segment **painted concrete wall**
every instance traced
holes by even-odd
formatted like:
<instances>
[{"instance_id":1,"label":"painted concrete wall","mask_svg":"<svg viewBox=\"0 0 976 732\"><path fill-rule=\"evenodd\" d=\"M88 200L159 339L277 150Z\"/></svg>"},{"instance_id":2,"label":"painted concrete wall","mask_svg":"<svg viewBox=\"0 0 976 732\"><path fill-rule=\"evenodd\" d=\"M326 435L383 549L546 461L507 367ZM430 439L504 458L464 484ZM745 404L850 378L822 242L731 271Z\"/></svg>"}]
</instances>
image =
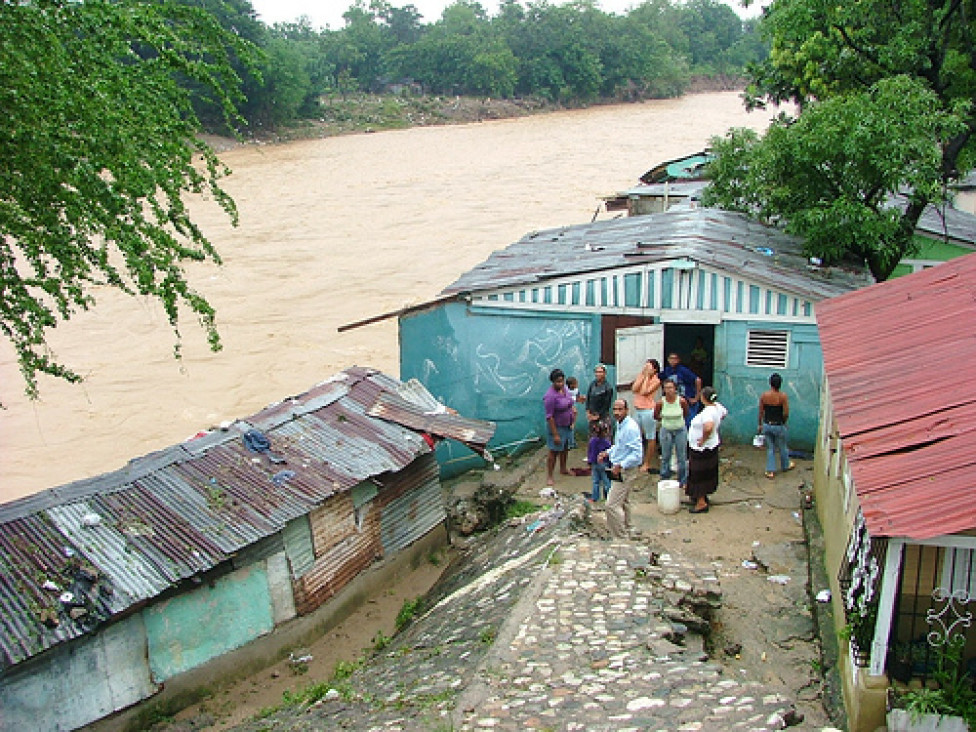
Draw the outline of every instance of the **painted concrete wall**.
<instances>
[{"instance_id":1,"label":"painted concrete wall","mask_svg":"<svg viewBox=\"0 0 976 732\"><path fill-rule=\"evenodd\" d=\"M541 400L549 385L548 374L552 368L560 367L569 375L578 375L584 392L594 365L599 360L600 316L468 309L462 303L453 303L400 319L401 379L417 378L440 400L466 414L495 421L499 426L491 446L528 442L529 447L541 445L545 431ZM789 445L794 449L813 451L818 423L822 354L815 325L771 323L760 321L727 321L715 328L714 379L722 403L731 411L722 428L723 439L731 443L749 443L756 431L759 395L767 389L772 369L746 366L747 332L752 329L787 329L791 331L788 368L779 369L791 406ZM453 475L475 466L476 461L465 462L444 449L437 454L446 474ZM585 418L580 410L579 430L585 430Z\"/></svg>"},{"instance_id":2,"label":"painted concrete wall","mask_svg":"<svg viewBox=\"0 0 976 732\"><path fill-rule=\"evenodd\" d=\"M29 663L22 669L4 676L0 684L0 729L4 732L31 732L71 730L131 705L154 693L157 688L150 679L145 653L146 642L145 629L140 614L106 627L97 634L57 648L41 662Z\"/></svg>"},{"instance_id":3,"label":"painted concrete wall","mask_svg":"<svg viewBox=\"0 0 976 732\"><path fill-rule=\"evenodd\" d=\"M815 505L824 536L824 566L830 585L834 632L840 634L846 623L843 595L838 579L842 565L846 561L846 552L857 510L856 497L845 506L845 486L843 478L846 468L842 456L836 459L834 451L838 449L838 441L830 438L830 434L836 432L829 417L824 417L817 439L814 460L814 483ZM872 732L885 724L885 713L889 681L886 675L870 676L865 668L856 667L852 662L848 641L839 636L838 668L850 732Z\"/></svg>"},{"instance_id":4,"label":"painted concrete wall","mask_svg":"<svg viewBox=\"0 0 976 732\"><path fill-rule=\"evenodd\" d=\"M914 241L918 246L918 251L911 256L905 256L893 271L889 279L903 276L919 270L934 263L943 262L972 253L972 249L941 240L921 236L916 234Z\"/></svg>"},{"instance_id":5,"label":"painted concrete wall","mask_svg":"<svg viewBox=\"0 0 976 732\"><path fill-rule=\"evenodd\" d=\"M266 560L267 578L273 614L273 621L276 626L295 617L296 613L294 598L292 591L291 573L287 554L283 551L273 555Z\"/></svg>"},{"instance_id":6,"label":"painted concrete wall","mask_svg":"<svg viewBox=\"0 0 976 732\"><path fill-rule=\"evenodd\" d=\"M143 612L149 655L150 670L155 681L160 682L196 667L231 650L238 648L273 629L273 606L265 565L261 563L242 568L209 583L204 583L195 590L152 605Z\"/></svg>"},{"instance_id":7,"label":"painted concrete wall","mask_svg":"<svg viewBox=\"0 0 976 732\"><path fill-rule=\"evenodd\" d=\"M538 447L545 428L542 398L549 386L548 375L555 367L579 378L583 389L588 385L593 367L599 360L599 316L588 314L532 313L471 308L459 302L403 317L399 322L401 379L418 378L435 397L464 414L496 422L497 429L491 445ZM448 444L437 453L446 475L454 475L473 466L481 460L447 462L457 455ZM505 447L503 453L516 448Z\"/></svg>"},{"instance_id":8,"label":"painted concrete wall","mask_svg":"<svg viewBox=\"0 0 976 732\"><path fill-rule=\"evenodd\" d=\"M816 327L812 325L774 325L761 321L727 321L716 328L714 362L715 386L719 393L719 401L730 410L721 427L722 439L732 443L748 443L756 433L758 421L758 403L760 395L769 388L768 379L774 371L782 376L784 390L790 401L789 442L790 448L812 452L816 441L822 369L822 352ZM779 329L791 330L787 368L777 369L746 366L747 333L750 329Z\"/></svg>"}]
</instances>

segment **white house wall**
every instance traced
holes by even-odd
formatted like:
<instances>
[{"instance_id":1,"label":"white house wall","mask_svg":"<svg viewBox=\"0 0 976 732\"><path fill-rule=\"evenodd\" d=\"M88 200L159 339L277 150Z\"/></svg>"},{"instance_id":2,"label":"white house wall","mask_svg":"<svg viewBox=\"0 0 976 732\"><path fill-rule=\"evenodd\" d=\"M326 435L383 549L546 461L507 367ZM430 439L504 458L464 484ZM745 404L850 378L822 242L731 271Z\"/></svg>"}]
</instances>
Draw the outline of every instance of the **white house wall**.
<instances>
[{"instance_id":1,"label":"white house wall","mask_svg":"<svg viewBox=\"0 0 976 732\"><path fill-rule=\"evenodd\" d=\"M158 688L151 682L146 656L146 634L141 615L135 615L123 621L107 626L97 634L55 649L44 661L28 664L24 669L4 678L0 684L0 731L5 732L39 732L72 730L140 701L155 693Z\"/></svg>"}]
</instances>

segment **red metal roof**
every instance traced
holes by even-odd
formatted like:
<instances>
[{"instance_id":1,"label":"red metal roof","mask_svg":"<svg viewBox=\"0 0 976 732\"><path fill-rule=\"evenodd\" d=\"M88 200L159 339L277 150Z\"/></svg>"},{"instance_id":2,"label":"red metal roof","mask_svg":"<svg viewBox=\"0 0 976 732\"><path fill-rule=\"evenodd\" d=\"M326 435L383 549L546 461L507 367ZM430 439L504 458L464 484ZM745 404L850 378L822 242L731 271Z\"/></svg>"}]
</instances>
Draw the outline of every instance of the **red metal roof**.
<instances>
[{"instance_id":1,"label":"red metal roof","mask_svg":"<svg viewBox=\"0 0 976 732\"><path fill-rule=\"evenodd\" d=\"M872 536L901 536L918 540L976 528L976 419L972 413L976 398L976 255L969 255L914 274L823 301L816 305L825 370L836 422L868 529Z\"/></svg>"}]
</instances>

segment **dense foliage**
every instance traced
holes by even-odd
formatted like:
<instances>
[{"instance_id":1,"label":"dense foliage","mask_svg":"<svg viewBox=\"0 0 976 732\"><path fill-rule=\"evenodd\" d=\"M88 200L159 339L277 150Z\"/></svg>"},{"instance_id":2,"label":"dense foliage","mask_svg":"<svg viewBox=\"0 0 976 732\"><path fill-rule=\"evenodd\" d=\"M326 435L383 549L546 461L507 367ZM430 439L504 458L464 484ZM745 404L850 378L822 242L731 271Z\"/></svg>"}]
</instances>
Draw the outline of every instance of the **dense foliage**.
<instances>
[{"instance_id":1,"label":"dense foliage","mask_svg":"<svg viewBox=\"0 0 976 732\"><path fill-rule=\"evenodd\" d=\"M916 223L927 205L944 203L951 182L973 167L976 81L976 20L971 2L915 0L838 3L825 0L774 0L767 8L761 26L772 42L769 59L753 67L749 104L794 103L797 114L783 116L762 138L740 129L712 142L719 157L705 202L748 212L766 220L778 222L807 240L809 253L834 263L849 258L867 265L877 280L886 279L902 257L914 251Z\"/></svg>"},{"instance_id":2,"label":"dense foliage","mask_svg":"<svg viewBox=\"0 0 976 732\"><path fill-rule=\"evenodd\" d=\"M264 84L247 88L248 100L242 111L252 128L274 126L317 113L322 100L363 92L402 92L484 96L496 98L535 97L562 104L577 104L603 99L624 100L681 95L695 76L741 76L748 62L762 60L765 52L753 21L742 21L732 9L716 0L691 0L687 3L649 0L622 16L604 13L593 0L579 0L564 5L504 0L495 16L489 15L480 3L462 0L447 7L437 21L426 24L413 4L396 7L385 0L356 0L344 14L343 28L316 30L304 19L267 28L258 23L248 0L182 0L211 9L226 28L247 29L245 36L268 51L263 71Z\"/></svg>"},{"instance_id":3,"label":"dense foliage","mask_svg":"<svg viewBox=\"0 0 976 732\"><path fill-rule=\"evenodd\" d=\"M190 84L229 120L235 116L233 91L239 82L230 62L248 58L249 48L200 10L169 2L129 3L89 0L83 3L35 0L0 3L0 222L0 330L13 345L30 394L36 394L38 372L77 381L77 376L53 358L45 346L45 331L95 303L95 289L103 284L159 299L175 331L181 308L187 307L201 322L213 348L219 347L213 310L207 300L188 285L181 264L188 260L217 260L217 253L189 216L184 193L206 193L236 220L234 204L217 183L226 172L210 149L196 139L199 128L185 87Z\"/></svg>"}]
</instances>

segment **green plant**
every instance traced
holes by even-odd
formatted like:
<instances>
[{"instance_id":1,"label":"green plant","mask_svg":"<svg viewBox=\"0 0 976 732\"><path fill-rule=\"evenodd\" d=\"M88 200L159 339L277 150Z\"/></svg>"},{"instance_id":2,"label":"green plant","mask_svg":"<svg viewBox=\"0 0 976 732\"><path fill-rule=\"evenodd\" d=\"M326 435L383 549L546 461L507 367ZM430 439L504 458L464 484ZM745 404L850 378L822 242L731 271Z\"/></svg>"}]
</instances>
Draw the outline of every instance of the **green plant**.
<instances>
[{"instance_id":1,"label":"green plant","mask_svg":"<svg viewBox=\"0 0 976 732\"><path fill-rule=\"evenodd\" d=\"M877 606L875 602L851 611L848 617L848 623L837 633L840 639L850 642L855 652L862 655L866 653L870 647L873 640L877 615Z\"/></svg>"},{"instance_id":2,"label":"green plant","mask_svg":"<svg viewBox=\"0 0 976 732\"><path fill-rule=\"evenodd\" d=\"M508 519L521 517L538 511L541 507L538 505L529 501L522 500L518 500L509 504L506 508L505 515Z\"/></svg>"},{"instance_id":3,"label":"green plant","mask_svg":"<svg viewBox=\"0 0 976 732\"><path fill-rule=\"evenodd\" d=\"M907 690L896 695L894 701L895 706L907 710L914 719L926 714L947 715L962 717L971 729L976 728L976 692L973 688L973 680L965 668L962 657L965 645L965 637L957 635L946 640L944 644L933 647L936 669L933 673L932 678L936 684L936 688L924 687Z\"/></svg>"},{"instance_id":4,"label":"green plant","mask_svg":"<svg viewBox=\"0 0 976 732\"><path fill-rule=\"evenodd\" d=\"M395 621L395 626L398 632L406 627L418 613L422 607L423 599L419 597L412 600L404 600L400 610Z\"/></svg>"},{"instance_id":5,"label":"green plant","mask_svg":"<svg viewBox=\"0 0 976 732\"><path fill-rule=\"evenodd\" d=\"M360 666L360 662L350 662L341 660L336 663L333 672L333 681L341 681L349 678L356 670Z\"/></svg>"},{"instance_id":6,"label":"green plant","mask_svg":"<svg viewBox=\"0 0 976 732\"><path fill-rule=\"evenodd\" d=\"M327 682L319 682L308 686L295 692L285 691L283 695L284 704L293 706L304 705L310 705L323 698L329 691L333 687Z\"/></svg>"},{"instance_id":7,"label":"green plant","mask_svg":"<svg viewBox=\"0 0 976 732\"><path fill-rule=\"evenodd\" d=\"M480 632L479 637L480 642L486 645L491 645L494 641L496 637L496 632L494 628L488 627L490 628L485 628Z\"/></svg>"},{"instance_id":8,"label":"green plant","mask_svg":"<svg viewBox=\"0 0 976 732\"><path fill-rule=\"evenodd\" d=\"M382 630L380 630L373 636L373 650L377 652L381 651L388 647L391 641L389 637L384 634Z\"/></svg>"}]
</instances>

